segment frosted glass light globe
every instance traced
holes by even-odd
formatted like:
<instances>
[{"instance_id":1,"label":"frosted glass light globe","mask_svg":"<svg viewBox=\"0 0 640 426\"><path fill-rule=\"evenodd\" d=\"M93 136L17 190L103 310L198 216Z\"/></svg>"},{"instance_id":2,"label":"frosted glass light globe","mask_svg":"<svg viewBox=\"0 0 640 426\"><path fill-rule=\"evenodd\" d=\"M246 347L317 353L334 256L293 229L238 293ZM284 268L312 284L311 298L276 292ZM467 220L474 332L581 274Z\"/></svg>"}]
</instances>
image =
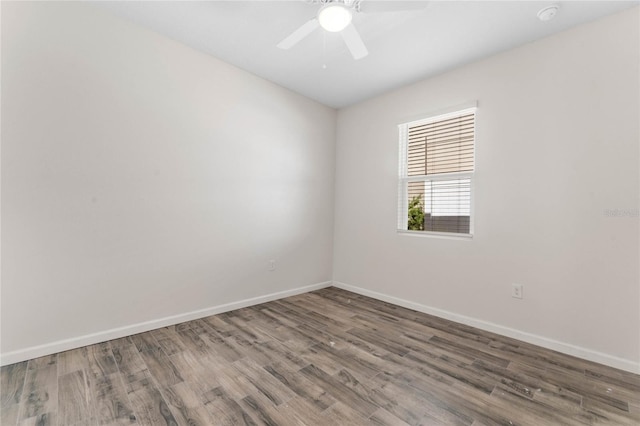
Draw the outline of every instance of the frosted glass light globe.
<instances>
[{"instance_id":1,"label":"frosted glass light globe","mask_svg":"<svg viewBox=\"0 0 640 426\"><path fill-rule=\"evenodd\" d=\"M318 14L318 20L322 28L330 32L339 32L348 26L352 19L352 14L350 10L342 4L332 4L330 3L323 7Z\"/></svg>"}]
</instances>

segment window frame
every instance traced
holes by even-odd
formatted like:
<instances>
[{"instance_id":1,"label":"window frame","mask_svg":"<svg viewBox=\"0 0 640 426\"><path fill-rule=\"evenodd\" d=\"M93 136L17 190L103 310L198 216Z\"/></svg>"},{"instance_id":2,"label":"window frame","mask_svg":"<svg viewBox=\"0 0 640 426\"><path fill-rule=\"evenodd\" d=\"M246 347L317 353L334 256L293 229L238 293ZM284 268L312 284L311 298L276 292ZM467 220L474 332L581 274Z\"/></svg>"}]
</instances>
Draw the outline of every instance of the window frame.
<instances>
[{"instance_id":1,"label":"window frame","mask_svg":"<svg viewBox=\"0 0 640 426\"><path fill-rule=\"evenodd\" d=\"M402 235L469 240L474 236L475 201L476 146L477 138L477 102L426 115L420 118L398 124L399 138L398 196L397 233ZM443 173L415 176L408 176L408 134L411 127L437 122L468 114L474 114L473 137L473 170L463 172ZM450 180L463 178L470 180L469 229L468 233L408 230L408 182L420 182Z\"/></svg>"}]
</instances>

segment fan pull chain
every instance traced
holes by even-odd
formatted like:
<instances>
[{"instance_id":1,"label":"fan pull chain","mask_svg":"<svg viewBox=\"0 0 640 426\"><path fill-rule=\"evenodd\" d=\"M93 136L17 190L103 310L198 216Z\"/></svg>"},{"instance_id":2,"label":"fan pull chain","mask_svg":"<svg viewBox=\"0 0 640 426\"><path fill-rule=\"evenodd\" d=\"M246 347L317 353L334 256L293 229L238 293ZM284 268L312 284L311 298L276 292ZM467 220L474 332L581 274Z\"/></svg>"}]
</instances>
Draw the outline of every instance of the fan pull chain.
<instances>
[{"instance_id":1,"label":"fan pull chain","mask_svg":"<svg viewBox=\"0 0 640 426\"><path fill-rule=\"evenodd\" d=\"M323 31L323 62L322 67L323 69L327 69L326 60L326 33L327 32Z\"/></svg>"}]
</instances>

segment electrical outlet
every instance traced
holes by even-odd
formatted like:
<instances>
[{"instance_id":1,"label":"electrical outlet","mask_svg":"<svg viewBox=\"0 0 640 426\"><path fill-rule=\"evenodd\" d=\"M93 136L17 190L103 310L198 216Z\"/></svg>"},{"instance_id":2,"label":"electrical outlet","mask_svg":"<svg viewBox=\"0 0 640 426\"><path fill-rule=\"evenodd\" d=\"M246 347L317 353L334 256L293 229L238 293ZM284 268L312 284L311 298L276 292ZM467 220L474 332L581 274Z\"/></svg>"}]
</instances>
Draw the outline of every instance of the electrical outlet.
<instances>
[{"instance_id":1,"label":"electrical outlet","mask_svg":"<svg viewBox=\"0 0 640 426\"><path fill-rule=\"evenodd\" d=\"M276 264L275 260L269 260L268 263L268 270L271 271L275 271L276 269Z\"/></svg>"},{"instance_id":2,"label":"electrical outlet","mask_svg":"<svg viewBox=\"0 0 640 426\"><path fill-rule=\"evenodd\" d=\"M523 285L521 284L512 284L512 297L515 298L522 299L523 297Z\"/></svg>"}]
</instances>

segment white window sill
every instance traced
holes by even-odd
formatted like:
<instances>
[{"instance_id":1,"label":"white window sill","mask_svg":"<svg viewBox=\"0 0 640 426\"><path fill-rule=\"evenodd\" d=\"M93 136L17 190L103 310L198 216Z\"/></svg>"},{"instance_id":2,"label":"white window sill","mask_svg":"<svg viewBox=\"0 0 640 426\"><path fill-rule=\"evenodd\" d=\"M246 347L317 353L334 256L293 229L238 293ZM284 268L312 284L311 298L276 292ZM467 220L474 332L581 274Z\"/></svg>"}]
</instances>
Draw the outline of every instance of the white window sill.
<instances>
[{"instance_id":1,"label":"white window sill","mask_svg":"<svg viewBox=\"0 0 640 426\"><path fill-rule=\"evenodd\" d=\"M438 232L420 231L397 230L397 233L402 236L434 238L456 240L465 240L469 241L473 239L473 234L451 233Z\"/></svg>"}]
</instances>

